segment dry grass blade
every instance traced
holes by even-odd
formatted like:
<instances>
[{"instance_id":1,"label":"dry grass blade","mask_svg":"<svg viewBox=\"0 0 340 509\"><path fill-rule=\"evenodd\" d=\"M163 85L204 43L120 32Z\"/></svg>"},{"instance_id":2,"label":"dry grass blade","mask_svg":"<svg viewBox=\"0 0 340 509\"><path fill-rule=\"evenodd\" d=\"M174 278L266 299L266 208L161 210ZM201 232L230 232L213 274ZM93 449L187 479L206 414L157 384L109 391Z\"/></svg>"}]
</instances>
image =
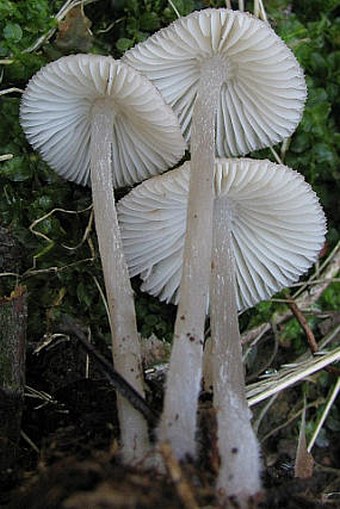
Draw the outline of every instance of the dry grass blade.
<instances>
[{"instance_id":1,"label":"dry grass blade","mask_svg":"<svg viewBox=\"0 0 340 509\"><path fill-rule=\"evenodd\" d=\"M308 358L289 366L285 366L268 379L252 384L248 385L246 389L249 406L253 406L275 394L305 379L314 373L340 360L340 347L338 347L328 353L323 352L316 356L309 355ZM340 331L340 325L331 333L334 338Z\"/></svg>"},{"instance_id":2,"label":"dry grass blade","mask_svg":"<svg viewBox=\"0 0 340 509\"><path fill-rule=\"evenodd\" d=\"M340 377L339 377L332 392L326 405L322 415L314 432L309 444L307 448L307 450L309 454L312 449L320 431L324 423L333 404L340 390Z\"/></svg>"},{"instance_id":3,"label":"dry grass blade","mask_svg":"<svg viewBox=\"0 0 340 509\"><path fill-rule=\"evenodd\" d=\"M267 22L267 17L266 13L262 0L254 0L254 15L263 20Z\"/></svg>"}]
</instances>

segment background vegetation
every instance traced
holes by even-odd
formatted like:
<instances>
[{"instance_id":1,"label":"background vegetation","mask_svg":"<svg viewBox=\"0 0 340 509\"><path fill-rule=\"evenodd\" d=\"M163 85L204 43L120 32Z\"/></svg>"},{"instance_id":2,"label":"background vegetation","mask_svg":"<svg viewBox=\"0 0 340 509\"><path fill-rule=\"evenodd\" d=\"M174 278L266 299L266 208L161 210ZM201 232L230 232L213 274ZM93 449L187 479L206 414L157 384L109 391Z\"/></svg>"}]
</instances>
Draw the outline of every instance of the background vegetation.
<instances>
[{"instance_id":1,"label":"background vegetation","mask_svg":"<svg viewBox=\"0 0 340 509\"><path fill-rule=\"evenodd\" d=\"M61 180L29 146L19 124L19 108L21 92L30 78L41 66L66 54L81 52L110 54L119 59L125 50L176 18L176 9L182 16L197 8L223 6L223 2L188 0L122 0L72 1L26 0L20 1L0 0L0 166L0 225L9 229L19 246L18 255L5 267L0 267L0 293L7 294L19 281L27 286L29 293L29 321L28 338L30 342L39 341L43 335L55 331L61 312L80 318L92 328L95 337L108 342L109 328L101 291L103 283L94 229L92 224L91 195L88 189ZM320 197L328 219L328 233L324 256L336 249L339 241L339 156L336 149L340 137L336 124L339 113L340 30L336 10L337 0L268 0L265 4L270 23L292 49L305 70L309 93L304 116L296 132L288 143L253 155L271 159L282 158L286 164L302 173ZM136 291L138 320L141 333L145 338L153 333L161 339L171 340L175 309L139 292L137 278L133 283ZM272 358L271 368L279 365L282 360L293 359L306 349L304 334L296 320L290 319L280 331L278 356ZM334 280L314 305L314 312L308 318L310 326L318 339L322 336L320 326L326 313L330 316L339 311L340 295L338 283ZM288 304L272 299L245 313L241 318L241 328L245 331L285 311ZM329 390L332 375L325 373L318 379L319 389L324 396ZM340 429L340 417L334 406L331 423L334 429ZM250 367L258 355L255 347L247 360ZM76 6L64 17L65 7ZM119 190L118 197L127 191ZM252 9L252 1L246 6Z\"/></svg>"}]
</instances>

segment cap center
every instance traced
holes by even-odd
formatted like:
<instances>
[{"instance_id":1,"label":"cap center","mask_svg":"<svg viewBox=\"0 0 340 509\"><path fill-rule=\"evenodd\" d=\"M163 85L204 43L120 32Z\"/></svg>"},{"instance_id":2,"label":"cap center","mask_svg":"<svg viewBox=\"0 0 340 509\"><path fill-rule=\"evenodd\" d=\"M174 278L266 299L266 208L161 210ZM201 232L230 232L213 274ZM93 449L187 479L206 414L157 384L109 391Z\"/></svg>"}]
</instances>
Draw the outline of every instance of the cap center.
<instances>
[{"instance_id":1,"label":"cap center","mask_svg":"<svg viewBox=\"0 0 340 509\"><path fill-rule=\"evenodd\" d=\"M109 111L111 115L115 117L118 113L118 107L114 100L110 97L103 97L95 100L91 106L90 110L90 114L93 118L93 116L101 113L105 113Z\"/></svg>"},{"instance_id":2,"label":"cap center","mask_svg":"<svg viewBox=\"0 0 340 509\"><path fill-rule=\"evenodd\" d=\"M222 84L227 82L233 80L235 76L235 66L232 61L228 58L219 54L217 54L212 56L207 59L202 61L201 66L201 74L210 75L212 80L218 81Z\"/></svg>"}]
</instances>

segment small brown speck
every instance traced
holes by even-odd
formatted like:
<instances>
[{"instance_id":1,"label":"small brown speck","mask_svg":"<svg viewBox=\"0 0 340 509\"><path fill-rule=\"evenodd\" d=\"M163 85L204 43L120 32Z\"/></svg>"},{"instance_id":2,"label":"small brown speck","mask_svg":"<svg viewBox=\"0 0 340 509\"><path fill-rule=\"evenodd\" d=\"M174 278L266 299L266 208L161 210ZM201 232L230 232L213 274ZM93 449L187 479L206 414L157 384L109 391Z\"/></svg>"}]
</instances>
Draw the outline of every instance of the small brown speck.
<instances>
[{"instance_id":1,"label":"small brown speck","mask_svg":"<svg viewBox=\"0 0 340 509\"><path fill-rule=\"evenodd\" d=\"M232 495L228 497L228 499L230 503L231 507L236 508L234 509L239 509L240 507L240 506L237 501L237 499L235 495Z\"/></svg>"}]
</instances>

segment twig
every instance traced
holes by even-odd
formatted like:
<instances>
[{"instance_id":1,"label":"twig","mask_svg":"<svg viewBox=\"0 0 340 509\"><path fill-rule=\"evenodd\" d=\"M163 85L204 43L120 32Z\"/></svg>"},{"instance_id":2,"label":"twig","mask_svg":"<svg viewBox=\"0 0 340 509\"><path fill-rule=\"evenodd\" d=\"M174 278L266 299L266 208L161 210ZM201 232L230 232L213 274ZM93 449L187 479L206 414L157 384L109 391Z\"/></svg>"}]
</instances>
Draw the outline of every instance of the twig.
<instances>
[{"instance_id":1,"label":"twig","mask_svg":"<svg viewBox=\"0 0 340 509\"><path fill-rule=\"evenodd\" d=\"M309 346L312 353L313 354L317 352L319 348L315 338L314 334L307 321L304 315L301 311L296 303L292 298L288 298L287 303L293 314L301 326L304 331L306 335Z\"/></svg>"},{"instance_id":2,"label":"twig","mask_svg":"<svg viewBox=\"0 0 340 509\"><path fill-rule=\"evenodd\" d=\"M12 87L4 90L0 90L0 96L9 94L14 93L23 93L24 91L24 90L14 87Z\"/></svg>"},{"instance_id":3,"label":"twig","mask_svg":"<svg viewBox=\"0 0 340 509\"><path fill-rule=\"evenodd\" d=\"M298 418L300 417L304 409L302 408L301 408L292 415L284 420L285 421L272 429L265 435L261 438L260 442L263 443L271 437L280 431L288 426ZM323 397L321 402L320 399L319 399L306 405L306 409L318 407L324 400L323 401Z\"/></svg>"},{"instance_id":4,"label":"twig","mask_svg":"<svg viewBox=\"0 0 340 509\"><path fill-rule=\"evenodd\" d=\"M5 161L10 160L14 157L13 154L2 154L4 155L0 155L0 161Z\"/></svg>"},{"instance_id":5,"label":"twig","mask_svg":"<svg viewBox=\"0 0 340 509\"><path fill-rule=\"evenodd\" d=\"M171 447L168 442L164 442L159 445L159 451L162 456L167 470L170 476L173 483L178 496L182 503L185 509L200 509L196 501L192 490L189 484L185 478L179 463L173 453Z\"/></svg>"},{"instance_id":6,"label":"twig","mask_svg":"<svg viewBox=\"0 0 340 509\"><path fill-rule=\"evenodd\" d=\"M339 271L340 267L340 242L336 246L319 269L318 272L311 276L296 293L292 295L292 297L300 309L310 308L319 298L332 281ZM242 345L253 341L260 335L263 335L271 330L271 323L264 323L249 330L242 334ZM275 314L272 321L277 325L286 321L291 317L291 311ZM322 271L323 273L322 282L309 288L309 286L314 280L319 278Z\"/></svg>"},{"instance_id":7,"label":"twig","mask_svg":"<svg viewBox=\"0 0 340 509\"><path fill-rule=\"evenodd\" d=\"M21 275L18 276L23 280L24 280L28 277L29 277L40 274L48 273L52 273L56 274L64 271L70 268L70 267L74 267L83 263L91 262L91 263L95 260L92 258L84 258L84 259L77 261L71 263L63 266L52 266L45 269L37 269L36 270L35 265L26 271Z\"/></svg>"},{"instance_id":8,"label":"twig","mask_svg":"<svg viewBox=\"0 0 340 509\"><path fill-rule=\"evenodd\" d=\"M327 281L323 284L317 285L312 287L307 293L306 290L310 284L314 281L319 278L320 274L325 270L324 279L328 279L336 276L340 269L340 240L336 245L332 251L318 268L304 284L299 289L292 297L296 299L301 295L299 305L301 308L308 307L308 304L303 305L302 302L304 300L313 303L320 297L323 292L329 285ZM305 299L302 299L302 292Z\"/></svg>"},{"instance_id":9,"label":"twig","mask_svg":"<svg viewBox=\"0 0 340 509\"><path fill-rule=\"evenodd\" d=\"M88 211L92 209L92 204L84 209L78 210L80 211L74 210L69 210L61 208L55 208L51 210L47 213L33 221L29 226L29 230L35 235L41 237L49 243L53 243L54 241L44 234L34 229L36 226L49 217L57 212L59 212L72 215L76 215L81 214ZM91 228L92 222L91 215L90 218L89 223L86 229L82 240L80 246L86 239L86 237L90 228ZM70 248L67 246L62 246L68 249L75 249L77 248Z\"/></svg>"},{"instance_id":10,"label":"twig","mask_svg":"<svg viewBox=\"0 0 340 509\"><path fill-rule=\"evenodd\" d=\"M266 404L261 410L257 418L253 423L253 429L256 435L258 436L259 429L262 421L265 416L271 407L275 402L279 394L280 393L277 393L272 396Z\"/></svg>"},{"instance_id":11,"label":"twig","mask_svg":"<svg viewBox=\"0 0 340 509\"><path fill-rule=\"evenodd\" d=\"M106 312L107 318L111 329L111 318L110 314L107 300L104 292L100 285L100 284L96 276L92 275L92 278L98 290L104 306Z\"/></svg>"},{"instance_id":12,"label":"twig","mask_svg":"<svg viewBox=\"0 0 340 509\"><path fill-rule=\"evenodd\" d=\"M38 410L44 407L49 404L57 406L59 406L59 402L52 397L51 395L44 391L34 389L34 388L27 385L25 385L25 397L28 397L33 399L37 399L43 401L39 405L34 407L34 410ZM61 412L64 413L68 413L68 411L64 411L66 412Z\"/></svg>"},{"instance_id":13,"label":"twig","mask_svg":"<svg viewBox=\"0 0 340 509\"><path fill-rule=\"evenodd\" d=\"M254 0L254 15L259 18L260 18L264 21L267 22L267 17L262 0Z\"/></svg>"},{"instance_id":14,"label":"twig","mask_svg":"<svg viewBox=\"0 0 340 509\"><path fill-rule=\"evenodd\" d=\"M94 215L93 210L93 206L92 204L88 207L78 212L80 213L87 212L85 211L91 210L88 223L85 230L81 240L76 246L67 246L66 244L62 244L63 248L72 251L76 250L81 247L84 242L87 241L88 237L92 230ZM72 213L72 211L66 211L64 212L68 212Z\"/></svg>"},{"instance_id":15,"label":"twig","mask_svg":"<svg viewBox=\"0 0 340 509\"><path fill-rule=\"evenodd\" d=\"M82 346L89 355L93 357L94 360L100 368L103 373L116 390L125 398L126 398L133 407L142 414L151 425L155 425L158 420L158 416L152 411L145 400L114 368L95 348L87 339L81 328L74 319L65 316L63 322L62 328L64 332L70 333L76 336Z\"/></svg>"},{"instance_id":16,"label":"twig","mask_svg":"<svg viewBox=\"0 0 340 509\"><path fill-rule=\"evenodd\" d=\"M90 359L90 357L88 353L86 354L85 369L85 379L88 379L89 377ZM90 345L91 343L91 329L92 328L88 327L88 341Z\"/></svg>"},{"instance_id":17,"label":"twig","mask_svg":"<svg viewBox=\"0 0 340 509\"><path fill-rule=\"evenodd\" d=\"M40 450L39 449L36 445L28 436L22 429L20 433L22 437L30 446L37 454L40 454Z\"/></svg>"}]
</instances>

